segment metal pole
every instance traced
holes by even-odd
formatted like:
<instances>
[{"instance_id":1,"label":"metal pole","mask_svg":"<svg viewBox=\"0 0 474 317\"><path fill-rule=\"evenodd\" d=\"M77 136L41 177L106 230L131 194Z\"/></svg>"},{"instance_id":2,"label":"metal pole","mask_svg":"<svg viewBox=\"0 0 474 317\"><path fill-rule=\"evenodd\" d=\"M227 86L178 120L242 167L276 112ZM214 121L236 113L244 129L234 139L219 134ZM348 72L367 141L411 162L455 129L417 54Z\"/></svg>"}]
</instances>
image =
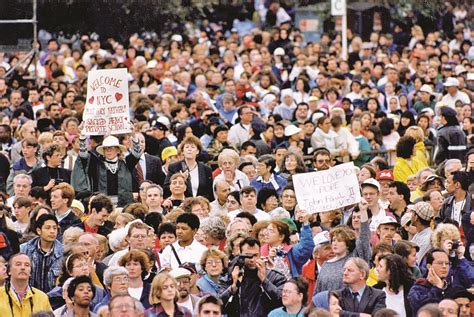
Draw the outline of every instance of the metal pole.
<instances>
[{"instance_id":1,"label":"metal pole","mask_svg":"<svg viewBox=\"0 0 474 317\"><path fill-rule=\"evenodd\" d=\"M344 13L342 16L342 56L343 60L347 60L348 58L347 36L347 3L345 0L344 7Z\"/></svg>"},{"instance_id":2,"label":"metal pole","mask_svg":"<svg viewBox=\"0 0 474 317\"><path fill-rule=\"evenodd\" d=\"M34 69L34 73L35 81L39 80L38 79L38 72L37 65L39 54L38 46L37 29L37 0L33 0L33 19L32 17L33 23L33 50L34 54L33 57Z\"/></svg>"}]
</instances>

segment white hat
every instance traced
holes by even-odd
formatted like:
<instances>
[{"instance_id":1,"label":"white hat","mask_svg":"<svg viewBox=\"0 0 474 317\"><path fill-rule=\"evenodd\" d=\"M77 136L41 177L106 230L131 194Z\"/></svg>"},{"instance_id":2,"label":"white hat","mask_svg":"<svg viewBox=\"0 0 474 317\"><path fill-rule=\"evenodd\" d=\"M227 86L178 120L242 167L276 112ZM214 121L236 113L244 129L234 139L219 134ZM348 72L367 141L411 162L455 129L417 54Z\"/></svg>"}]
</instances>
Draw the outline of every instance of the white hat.
<instances>
[{"instance_id":1,"label":"white hat","mask_svg":"<svg viewBox=\"0 0 474 317\"><path fill-rule=\"evenodd\" d=\"M425 84L423 85L422 86L419 91L422 92L429 93L427 94L433 95L433 90L430 85Z\"/></svg>"},{"instance_id":2,"label":"white hat","mask_svg":"<svg viewBox=\"0 0 474 317\"><path fill-rule=\"evenodd\" d=\"M191 272L185 268L179 267L170 271L171 276L176 279L183 277L189 277L191 276Z\"/></svg>"},{"instance_id":3,"label":"white hat","mask_svg":"<svg viewBox=\"0 0 474 317\"><path fill-rule=\"evenodd\" d=\"M455 72L456 76L458 76L463 73L467 72L467 71L463 65L457 65L455 68Z\"/></svg>"},{"instance_id":4,"label":"white hat","mask_svg":"<svg viewBox=\"0 0 474 317\"><path fill-rule=\"evenodd\" d=\"M269 212L270 217L273 218L279 219L284 218L291 218L291 216L289 212L285 209L282 207L278 207Z\"/></svg>"},{"instance_id":5,"label":"white hat","mask_svg":"<svg viewBox=\"0 0 474 317\"><path fill-rule=\"evenodd\" d=\"M288 137L296 134L303 130L302 129L292 124L291 124L286 127L285 126L284 135Z\"/></svg>"},{"instance_id":6,"label":"white hat","mask_svg":"<svg viewBox=\"0 0 474 317\"><path fill-rule=\"evenodd\" d=\"M368 42L364 42L363 44L362 42L362 49L372 49L373 47L372 43Z\"/></svg>"},{"instance_id":7,"label":"white hat","mask_svg":"<svg viewBox=\"0 0 474 317\"><path fill-rule=\"evenodd\" d=\"M403 226L403 227L408 224L411 220L412 216L412 213L411 212L407 212L402 216L401 221L401 226Z\"/></svg>"},{"instance_id":8,"label":"white hat","mask_svg":"<svg viewBox=\"0 0 474 317\"><path fill-rule=\"evenodd\" d=\"M279 47L275 49L273 53L276 57L277 55L284 56L285 54L285 50L283 48Z\"/></svg>"},{"instance_id":9,"label":"white hat","mask_svg":"<svg viewBox=\"0 0 474 317\"><path fill-rule=\"evenodd\" d=\"M99 154L104 155L104 148L109 147L118 147L122 153L127 151L127 149L124 145L120 144L118 138L114 137L116 136L109 135L111 136L107 136L103 141L102 145L98 146L96 150Z\"/></svg>"},{"instance_id":10,"label":"white hat","mask_svg":"<svg viewBox=\"0 0 474 317\"><path fill-rule=\"evenodd\" d=\"M168 117L164 116L161 116L157 118L156 122L159 122L163 124L168 128L169 128L171 123Z\"/></svg>"},{"instance_id":11,"label":"white hat","mask_svg":"<svg viewBox=\"0 0 474 317\"><path fill-rule=\"evenodd\" d=\"M400 225L393 217L389 216L382 216L377 222L377 229L380 225L385 224L391 224L397 226L395 227L400 227Z\"/></svg>"},{"instance_id":12,"label":"white hat","mask_svg":"<svg viewBox=\"0 0 474 317\"><path fill-rule=\"evenodd\" d=\"M373 178L370 178L366 180L361 184L361 187L368 186L372 186L377 188L380 193L381 188L380 184L377 180Z\"/></svg>"},{"instance_id":13,"label":"white hat","mask_svg":"<svg viewBox=\"0 0 474 317\"><path fill-rule=\"evenodd\" d=\"M147 68L155 68L155 67L158 63L157 61L153 59L154 60L150 60L147 64Z\"/></svg>"},{"instance_id":14,"label":"white hat","mask_svg":"<svg viewBox=\"0 0 474 317\"><path fill-rule=\"evenodd\" d=\"M171 42L172 41L182 42L183 40L182 36L178 34L174 34L171 38Z\"/></svg>"},{"instance_id":15,"label":"white hat","mask_svg":"<svg viewBox=\"0 0 474 317\"><path fill-rule=\"evenodd\" d=\"M323 231L316 234L313 239L315 246L321 245L323 244L330 243L331 241L329 237L329 232L327 231Z\"/></svg>"},{"instance_id":16,"label":"white hat","mask_svg":"<svg viewBox=\"0 0 474 317\"><path fill-rule=\"evenodd\" d=\"M466 80L469 81L474 81L474 73L470 72L467 74L467 76Z\"/></svg>"},{"instance_id":17,"label":"white hat","mask_svg":"<svg viewBox=\"0 0 474 317\"><path fill-rule=\"evenodd\" d=\"M291 88L285 88L287 89L282 89L280 93L281 97L281 99L286 98L284 97L288 96L292 97L293 96L293 92Z\"/></svg>"},{"instance_id":18,"label":"white hat","mask_svg":"<svg viewBox=\"0 0 474 317\"><path fill-rule=\"evenodd\" d=\"M394 65L390 63L386 65L385 65L384 69L386 70L391 69L396 69Z\"/></svg>"},{"instance_id":19,"label":"white hat","mask_svg":"<svg viewBox=\"0 0 474 317\"><path fill-rule=\"evenodd\" d=\"M459 86L459 82L457 78L452 77L448 77L450 78L447 78L445 83L443 85L446 87L457 87Z\"/></svg>"}]
</instances>

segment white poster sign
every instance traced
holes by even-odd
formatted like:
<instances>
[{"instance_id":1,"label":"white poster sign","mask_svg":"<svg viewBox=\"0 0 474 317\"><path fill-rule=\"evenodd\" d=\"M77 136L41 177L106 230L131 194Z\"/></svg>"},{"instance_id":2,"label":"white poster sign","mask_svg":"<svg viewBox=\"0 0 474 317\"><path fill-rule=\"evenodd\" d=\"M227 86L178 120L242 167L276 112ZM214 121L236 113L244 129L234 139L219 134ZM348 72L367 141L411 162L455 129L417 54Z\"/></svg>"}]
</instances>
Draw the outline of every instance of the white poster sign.
<instances>
[{"instance_id":1,"label":"white poster sign","mask_svg":"<svg viewBox=\"0 0 474 317\"><path fill-rule=\"evenodd\" d=\"M88 79L87 98L83 116L84 128L83 130L85 135L90 135L125 134L131 132L130 121L128 88L127 69L123 68L119 69L96 70L88 72Z\"/></svg>"},{"instance_id":2,"label":"white poster sign","mask_svg":"<svg viewBox=\"0 0 474 317\"><path fill-rule=\"evenodd\" d=\"M346 14L346 0L331 0L331 15L334 16L342 16Z\"/></svg>"},{"instance_id":3,"label":"white poster sign","mask_svg":"<svg viewBox=\"0 0 474 317\"><path fill-rule=\"evenodd\" d=\"M354 164L351 162L335 166L328 170L292 175L297 201L300 209L306 210L310 213L315 213L328 211L354 204L359 203L361 199L359 185L355 169Z\"/></svg>"}]
</instances>

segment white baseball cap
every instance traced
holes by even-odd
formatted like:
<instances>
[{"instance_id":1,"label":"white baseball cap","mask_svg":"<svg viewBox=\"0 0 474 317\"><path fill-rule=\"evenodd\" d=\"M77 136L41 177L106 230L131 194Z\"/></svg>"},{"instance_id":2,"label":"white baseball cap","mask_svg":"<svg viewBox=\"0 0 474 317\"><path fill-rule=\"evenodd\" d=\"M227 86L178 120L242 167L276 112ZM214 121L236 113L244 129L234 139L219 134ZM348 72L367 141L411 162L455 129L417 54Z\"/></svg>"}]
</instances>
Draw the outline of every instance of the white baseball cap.
<instances>
[{"instance_id":1,"label":"white baseball cap","mask_svg":"<svg viewBox=\"0 0 474 317\"><path fill-rule=\"evenodd\" d=\"M447 78L445 83L443 85L446 87L457 87L459 86L459 82L457 78L452 77L448 77L450 78Z\"/></svg>"},{"instance_id":2,"label":"white baseball cap","mask_svg":"<svg viewBox=\"0 0 474 317\"><path fill-rule=\"evenodd\" d=\"M366 180L361 184L362 189L365 186L372 186L377 188L379 192L381 191L381 187L379 182L375 179L374 178L370 178Z\"/></svg>"},{"instance_id":3,"label":"white baseball cap","mask_svg":"<svg viewBox=\"0 0 474 317\"><path fill-rule=\"evenodd\" d=\"M474 81L474 74L473 72L469 72L467 75L467 76L466 80L469 81Z\"/></svg>"},{"instance_id":4,"label":"white baseball cap","mask_svg":"<svg viewBox=\"0 0 474 317\"><path fill-rule=\"evenodd\" d=\"M377 222L377 229L380 225L385 224L389 224L397 226L395 227L400 227L400 225L393 217L389 216L382 216Z\"/></svg>"},{"instance_id":5,"label":"white baseball cap","mask_svg":"<svg viewBox=\"0 0 474 317\"><path fill-rule=\"evenodd\" d=\"M283 48L279 47L275 49L273 53L276 57L277 55L284 56L285 54L285 50Z\"/></svg>"},{"instance_id":6,"label":"white baseball cap","mask_svg":"<svg viewBox=\"0 0 474 317\"><path fill-rule=\"evenodd\" d=\"M422 92L429 93L427 94L433 95L433 90L431 86L429 85L426 84L422 85L422 86L419 91Z\"/></svg>"},{"instance_id":7,"label":"white baseball cap","mask_svg":"<svg viewBox=\"0 0 474 317\"><path fill-rule=\"evenodd\" d=\"M291 124L286 127L285 126L284 135L287 136L291 136L296 134L302 131L302 129L292 124Z\"/></svg>"},{"instance_id":8,"label":"white baseball cap","mask_svg":"<svg viewBox=\"0 0 474 317\"><path fill-rule=\"evenodd\" d=\"M316 234L313 239L315 246L321 245L323 244L330 243L331 241L329 237L329 232L327 231L323 231Z\"/></svg>"}]
</instances>

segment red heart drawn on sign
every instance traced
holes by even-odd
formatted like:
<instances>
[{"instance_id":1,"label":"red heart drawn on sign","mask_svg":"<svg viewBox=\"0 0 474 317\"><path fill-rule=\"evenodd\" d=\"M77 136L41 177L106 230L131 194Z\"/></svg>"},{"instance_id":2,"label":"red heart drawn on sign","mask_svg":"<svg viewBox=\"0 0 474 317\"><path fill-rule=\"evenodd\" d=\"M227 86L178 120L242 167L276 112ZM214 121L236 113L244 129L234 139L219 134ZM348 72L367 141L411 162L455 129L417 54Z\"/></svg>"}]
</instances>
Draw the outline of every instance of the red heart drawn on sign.
<instances>
[{"instance_id":1,"label":"red heart drawn on sign","mask_svg":"<svg viewBox=\"0 0 474 317\"><path fill-rule=\"evenodd\" d=\"M115 98L117 102L122 99L123 95L124 94L119 93L115 93Z\"/></svg>"},{"instance_id":2,"label":"red heart drawn on sign","mask_svg":"<svg viewBox=\"0 0 474 317\"><path fill-rule=\"evenodd\" d=\"M89 104L93 104L94 98L94 96L93 96L89 98Z\"/></svg>"}]
</instances>

